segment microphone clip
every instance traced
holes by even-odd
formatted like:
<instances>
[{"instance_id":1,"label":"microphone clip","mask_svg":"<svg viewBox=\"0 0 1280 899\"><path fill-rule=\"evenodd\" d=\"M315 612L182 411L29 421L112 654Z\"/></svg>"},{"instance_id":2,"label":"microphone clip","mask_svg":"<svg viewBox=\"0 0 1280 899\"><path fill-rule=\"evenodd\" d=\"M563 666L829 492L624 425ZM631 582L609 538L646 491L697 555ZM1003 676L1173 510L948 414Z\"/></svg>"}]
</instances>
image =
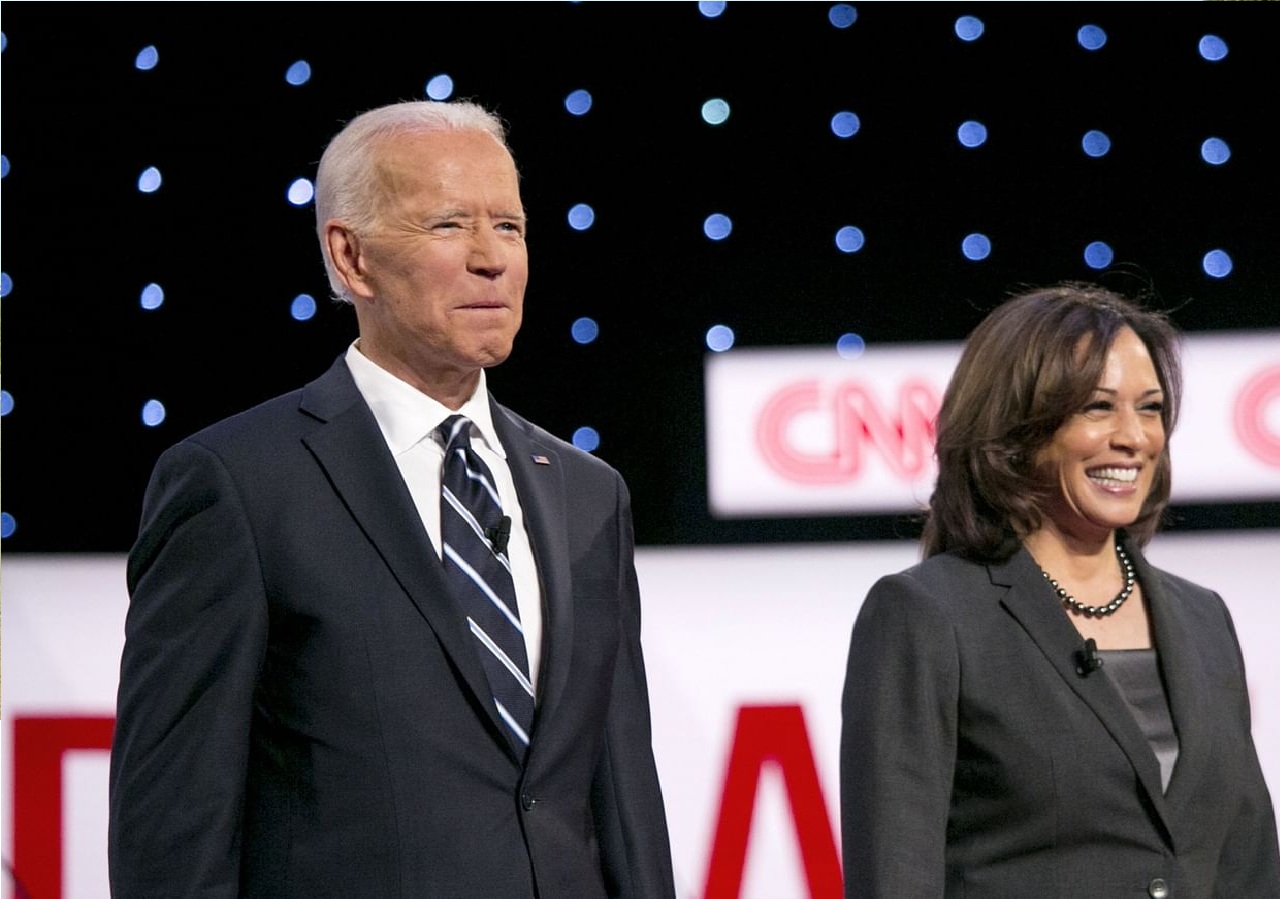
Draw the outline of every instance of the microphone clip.
<instances>
[{"instance_id":1,"label":"microphone clip","mask_svg":"<svg viewBox=\"0 0 1280 899\"><path fill-rule=\"evenodd\" d=\"M486 530L486 536L492 544L495 552L501 555L506 554L510 536L512 522L509 516L504 515L496 527Z\"/></svg>"},{"instance_id":2,"label":"microphone clip","mask_svg":"<svg viewBox=\"0 0 1280 899\"><path fill-rule=\"evenodd\" d=\"M1092 637L1085 640L1084 648L1076 652L1076 671L1079 676L1085 677L1103 667L1104 660L1098 656L1096 642Z\"/></svg>"}]
</instances>

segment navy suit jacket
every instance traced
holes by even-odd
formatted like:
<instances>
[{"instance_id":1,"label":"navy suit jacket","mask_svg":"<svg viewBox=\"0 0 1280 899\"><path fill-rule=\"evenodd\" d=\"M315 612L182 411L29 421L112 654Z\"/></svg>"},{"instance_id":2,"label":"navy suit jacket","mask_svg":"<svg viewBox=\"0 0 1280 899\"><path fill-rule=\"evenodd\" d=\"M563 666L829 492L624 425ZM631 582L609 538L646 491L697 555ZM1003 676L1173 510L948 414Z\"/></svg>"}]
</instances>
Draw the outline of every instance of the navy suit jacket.
<instances>
[{"instance_id":1,"label":"navy suit jacket","mask_svg":"<svg viewBox=\"0 0 1280 899\"><path fill-rule=\"evenodd\" d=\"M850 899L1073 897L1140 897L1261 899L1280 896L1280 870L1274 813L1252 741L1244 668L1232 622L1219 595L1152 567L1129 547L1148 606L1180 752L1166 794L1156 758L1117 687L1103 671L1078 675L1075 661L1083 643L1029 554L1021 550L1005 563L982 565L945 553L876 583L854 626L844 695L841 758L842 818L846 895Z\"/></svg>"},{"instance_id":2,"label":"navy suit jacket","mask_svg":"<svg viewBox=\"0 0 1280 899\"><path fill-rule=\"evenodd\" d=\"M130 595L111 770L109 863L115 897L444 897L448 899L668 897L674 894L666 820L653 758L628 493L616 471L494 403L493 416L525 512L544 597L545 624L540 696L526 766L519 765L495 713L479 657L445 584L443 569L371 412L340 358L328 372L304 388L208 428L168 450L158 462L146 495L141 531L128 562Z\"/></svg>"}]
</instances>

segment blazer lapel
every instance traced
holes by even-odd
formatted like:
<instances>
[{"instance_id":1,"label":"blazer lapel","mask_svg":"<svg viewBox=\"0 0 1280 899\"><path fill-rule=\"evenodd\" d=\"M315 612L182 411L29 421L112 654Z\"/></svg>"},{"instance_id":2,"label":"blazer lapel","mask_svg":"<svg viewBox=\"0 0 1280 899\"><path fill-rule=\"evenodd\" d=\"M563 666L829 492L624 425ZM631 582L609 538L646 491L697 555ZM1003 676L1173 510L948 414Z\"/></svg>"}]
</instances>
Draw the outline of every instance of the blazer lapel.
<instances>
[{"instance_id":1,"label":"blazer lapel","mask_svg":"<svg viewBox=\"0 0 1280 899\"><path fill-rule=\"evenodd\" d=\"M1206 687L1207 679L1196 644L1196 636L1183 614L1182 597L1139 553L1129 549L1147 603L1171 715L1179 744L1178 757L1166 797L1172 809L1180 811L1187 798L1195 795L1195 786L1201 774L1213 766L1211 736L1203 724L1215 719L1209 705L1212 699Z\"/></svg>"},{"instance_id":2,"label":"blazer lapel","mask_svg":"<svg viewBox=\"0 0 1280 899\"><path fill-rule=\"evenodd\" d=\"M494 424L507 455L507 460L519 498L539 575L545 615L539 701L535 717L533 741L536 745L541 719L555 707L567 685L574 632L570 555L566 525L568 513L562 460L554 447L534 434L528 424L491 399Z\"/></svg>"},{"instance_id":3,"label":"blazer lapel","mask_svg":"<svg viewBox=\"0 0 1280 899\"><path fill-rule=\"evenodd\" d=\"M1172 832L1157 760L1124 700L1109 678L1099 673L1088 676L1079 675L1076 668L1077 653L1083 648L1083 640L1064 612L1034 561L1024 549L1020 550L1005 563L988 566L992 583L1009 588L1001 601L1037 646L1060 678L1092 711L1126 755L1160 820L1167 840L1172 844Z\"/></svg>"},{"instance_id":4,"label":"blazer lapel","mask_svg":"<svg viewBox=\"0 0 1280 899\"><path fill-rule=\"evenodd\" d=\"M323 424L302 438L357 523L434 632L479 701L478 706L488 709L494 730L505 746L510 747L493 705L487 679L464 623L464 616L451 598L437 555L373 415L353 382L341 357L325 375L303 388L300 410Z\"/></svg>"}]
</instances>

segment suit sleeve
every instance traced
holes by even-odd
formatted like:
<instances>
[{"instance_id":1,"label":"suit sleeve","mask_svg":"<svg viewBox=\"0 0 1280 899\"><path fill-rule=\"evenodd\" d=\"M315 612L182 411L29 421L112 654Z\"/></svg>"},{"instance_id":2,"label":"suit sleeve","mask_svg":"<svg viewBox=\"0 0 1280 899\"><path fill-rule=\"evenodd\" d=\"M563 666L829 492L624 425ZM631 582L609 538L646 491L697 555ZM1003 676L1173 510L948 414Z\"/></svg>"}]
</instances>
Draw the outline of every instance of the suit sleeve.
<instances>
[{"instance_id":1,"label":"suit sleeve","mask_svg":"<svg viewBox=\"0 0 1280 899\"><path fill-rule=\"evenodd\" d=\"M592 785L593 816L597 826L605 882L610 896L625 899L675 899L674 880L665 810L653 756L650 710L641 642L641 616L638 580L634 564L634 540L628 491L619 477L617 518L619 557L620 640L606 729L604 752Z\"/></svg>"},{"instance_id":2,"label":"suit sleeve","mask_svg":"<svg viewBox=\"0 0 1280 899\"><path fill-rule=\"evenodd\" d=\"M956 755L959 665L953 626L922 585L908 575L895 575L879 581L869 593L853 628L843 694L840 766L844 880L846 899L920 899L944 896L946 829Z\"/></svg>"},{"instance_id":3,"label":"suit sleeve","mask_svg":"<svg viewBox=\"0 0 1280 899\"><path fill-rule=\"evenodd\" d=\"M146 493L140 534L128 561L129 596L111 763L108 855L112 895L119 897L235 897L239 891L242 812L255 682L263 658L267 627L267 608L254 543L237 488L222 463L209 450L188 441L162 455Z\"/></svg>"},{"instance_id":4,"label":"suit sleeve","mask_svg":"<svg viewBox=\"0 0 1280 899\"><path fill-rule=\"evenodd\" d=\"M1242 773L1238 810L1226 837L1218 864L1214 895L1218 899L1247 896L1280 896L1280 850L1277 846L1277 822L1272 802L1251 737L1245 754L1250 769ZM1241 706L1235 711L1243 719L1243 732L1251 735L1251 717L1243 657L1229 613L1221 598L1215 594L1235 649L1241 684Z\"/></svg>"}]
</instances>

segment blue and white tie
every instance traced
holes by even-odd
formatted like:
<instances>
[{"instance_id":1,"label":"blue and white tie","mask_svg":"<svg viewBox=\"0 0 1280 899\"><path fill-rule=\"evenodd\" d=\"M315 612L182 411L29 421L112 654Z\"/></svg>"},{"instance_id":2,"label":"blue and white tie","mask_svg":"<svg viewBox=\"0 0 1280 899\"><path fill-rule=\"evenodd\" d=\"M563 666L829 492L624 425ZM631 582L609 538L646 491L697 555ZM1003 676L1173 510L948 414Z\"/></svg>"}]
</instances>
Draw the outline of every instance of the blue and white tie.
<instances>
[{"instance_id":1,"label":"blue and white tie","mask_svg":"<svg viewBox=\"0 0 1280 899\"><path fill-rule=\"evenodd\" d=\"M519 758L524 759L534 712L534 689L530 679L527 653L506 546L511 520L504 514L492 473L471 447L470 420L460 415L452 415L437 428L437 437L446 448L442 476L441 526L444 566L448 582L459 600L484 667L499 717L506 725Z\"/></svg>"}]
</instances>

